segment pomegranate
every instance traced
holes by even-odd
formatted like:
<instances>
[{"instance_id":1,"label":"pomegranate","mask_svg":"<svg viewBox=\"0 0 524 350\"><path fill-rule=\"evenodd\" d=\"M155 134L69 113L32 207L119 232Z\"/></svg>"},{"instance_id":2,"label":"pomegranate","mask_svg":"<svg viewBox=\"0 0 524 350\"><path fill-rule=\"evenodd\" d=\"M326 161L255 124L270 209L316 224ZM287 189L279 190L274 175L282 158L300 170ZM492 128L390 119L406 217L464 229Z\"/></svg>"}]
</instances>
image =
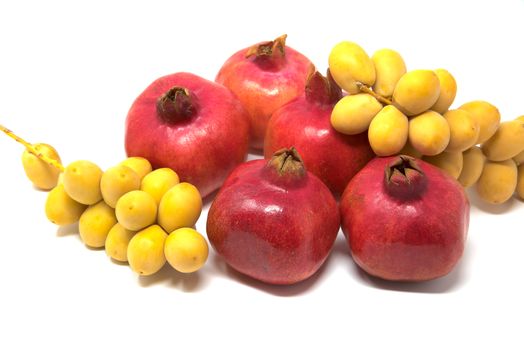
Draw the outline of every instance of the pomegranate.
<instances>
[{"instance_id":1,"label":"pomegranate","mask_svg":"<svg viewBox=\"0 0 524 350\"><path fill-rule=\"evenodd\" d=\"M236 168L228 178L220 190L210 208L207 219L207 233L210 243L219 255L233 268L244 274L261 281L273 284L292 284L306 279L315 273L326 259L333 245L340 226L340 219L336 201L328 189L317 177L306 170L298 153L293 149L277 151L269 161L260 159L247 162Z\"/></svg>"},{"instance_id":2,"label":"pomegranate","mask_svg":"<svg viewBox=\"0 0 524 350\"><path fill-rule=\"evenodd\" d=\"M301 155L308 170L321 179L336 196L340 196L351 178L375 156L369 144L367 133L355 135L345 135L338 132L331 126L330 118L334 105L341 98L341 89L335 84L328 71L327 79L318 72L313 70L308 78L304 91L299 97L278 109L273 114L268 125L264 146L264 154L267 159L278 149L294 146Z\"/></svg>"},{"instance_id":3,"label":"pomegranate","mask_svg":"<svg viewBox=\"0 0 524 350\"><path fill-rule=\"evenodd\" d=\"M237 52L228 59L221 68L215 81L226 86L238 97L248 113L250 123L251 147L262 150L267 123L272 113L278 108L303 92L309 68L311 62L302 54L285 45L286 34L272 41L263 42Z\"/></svg>"},{"instance_id":4,"label":"pomegranate","mask_svg":"<svg viewBox=\"0 0 524 350\"><path fill-rule=\"evenodd\" d=\"M451 271L463 254L469 221L469 202L461 185L453 178L432 165L408 156L402 155L384 158L377 158L371 161L351 180L343 194L340 205L343 231L348 241L351 253L356 263L369 274L388 280L413 281L429 280L443 276Z\"/></svg>"},{"instance_id":5,"label":"pomegranate","mask_svg":"<svg viewBox=\"0 0 524 350\"><path fill-rule=\"evenodd\" d=\"M189 182L195 185L203 197L219 188L231 170L246 159L249 145L249 127L246 113L237 98L225 87L189 73L177 73L162 77L153 82L134 102L128 114L126 122L125 147L128 156L139 156L147 158L155 168L168 167L176 171L182 181Z\"/></svg>"}]
</instances>

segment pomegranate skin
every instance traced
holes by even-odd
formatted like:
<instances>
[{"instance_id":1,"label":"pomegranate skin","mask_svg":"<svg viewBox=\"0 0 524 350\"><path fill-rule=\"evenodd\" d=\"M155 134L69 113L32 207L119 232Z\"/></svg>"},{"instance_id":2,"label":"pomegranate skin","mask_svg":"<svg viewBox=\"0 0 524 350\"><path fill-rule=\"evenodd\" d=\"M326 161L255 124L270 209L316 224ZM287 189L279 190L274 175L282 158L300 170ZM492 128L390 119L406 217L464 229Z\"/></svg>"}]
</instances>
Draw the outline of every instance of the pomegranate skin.
<instances>
[{"instance_id":1,"label":"pomegranate skin","mask_svg":"<svg viewBox=\"0 0 524 350\"><path fill-rule=\"evenodd\" d=\"M400 190L397 195L393 195L398 188L386 181L385 169L399 158L399 156L373 159L351 180L343 194L340 204L343 232L347 239L352 256L357 265L370 274L387 280L406 281L421 281L434 279L448 274L460 259L464 250L469 222L469 203L465 192L457 181L432 165L420 160L413 160L424 175L421 177L417 174L411 184L423 179L422 185L411 192Z\"/></svg>"},{"instance_id":2,"label":"pomegranate skin","mask_svg":"<svg viewBox=\"0 0 524 350\"><path fill-rule=\"evenodd\" d=\"M227 87L237 96L248 113L250 125L250 138L251 146L256 149L262 149L268 121L274 111L281 106L303 93L311 63L309 59L289 46L284 46L284 56L279 56L278 52L268 57L264 56L260 57L255 55L245 57L251 48L245 48L235 53L223 64L216 77L215 81Z\"/></svg>"},{"instance_id":3,"label":"pomegranate skin","mask_svg":"<svg viewBox=\"0 0 524 350\"><path fill-rule=\"evenodd\" d=\"M253 160L239 166L230 175L218 193L209 211L207 221L207 235L213 248L234 269L257 280L272 284L292 284L306 279L315 273L327 258L340 228L340 220L337 203L325 185L311 173L306 173L301 180L280 178L267 168L265 160Z\"/></svg>"},{"instance_id":4,"label":"pomegranate skin","mask_svg":"<svg viewBox=\"0 0 524 350\"><path fill-rule=\"evenodd\" d=\"M159 78L150 85L134 102L129 111L126 121L125 148L128 156L138 156L147 158L154 168L167 167L176 171L182 181L190 182L196 186L204 197L220 187L222 183L235 166L246 160L249 144L249 127L245 111L236 97L225 87L192 74L181 72ZM177 117L169 121L160 117L157 108L157 100L168 91L175 86L187 89L195 107L194 115L186 117Z\"/></svg>"},{"instance_id":5,"label":"pomegranate skin","mask_svg":"<svg viewBox=\"0 0 524 350\"><path fill-rule=\"evenodd\" d=\"M264 157L268 158L279 149L294 146L302 157L307 169L321 179L337 198L341 195L351 178L375 156L368 142L367 132L357 135L345 135L338 132L331 126L330 118L333 104L324 104L309 100L303 95L275 111L268 124L264 147Z\"/></svg>"}]
</instances>

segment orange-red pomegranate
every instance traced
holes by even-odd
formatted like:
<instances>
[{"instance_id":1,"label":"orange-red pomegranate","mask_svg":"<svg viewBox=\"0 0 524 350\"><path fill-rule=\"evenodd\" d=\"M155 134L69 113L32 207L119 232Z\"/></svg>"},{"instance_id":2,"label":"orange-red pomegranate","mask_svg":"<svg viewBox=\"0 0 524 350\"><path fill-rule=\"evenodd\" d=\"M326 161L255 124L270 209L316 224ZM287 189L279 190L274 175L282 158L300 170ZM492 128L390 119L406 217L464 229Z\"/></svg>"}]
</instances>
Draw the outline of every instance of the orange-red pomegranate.
<instances>
[{"instance_id":1,"label":"orange-red pomegranate","mask_svg":"<svg viewBox=\"0 0 524 350\"><path fill-rule=\"evenodd\" d=\"M216 78L217 82L229 88L239 99L249 115L251 138L251 147L262 150L267 124L270 116L276 109L303 93L309 69L311 62L304 55L285 45L286 34L272 41L263 42L241 50L231 56L220 69Z\"/></svg>"}]
</instances>

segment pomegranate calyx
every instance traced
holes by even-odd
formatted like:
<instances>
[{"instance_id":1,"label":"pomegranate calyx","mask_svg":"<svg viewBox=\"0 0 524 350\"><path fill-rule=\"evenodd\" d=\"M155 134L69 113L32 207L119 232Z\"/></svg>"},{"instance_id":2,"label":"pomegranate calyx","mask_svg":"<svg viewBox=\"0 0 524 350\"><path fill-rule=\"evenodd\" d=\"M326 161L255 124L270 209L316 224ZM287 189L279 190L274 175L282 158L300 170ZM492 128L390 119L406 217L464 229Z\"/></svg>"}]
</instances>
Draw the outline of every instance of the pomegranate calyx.
<instances>
[{"instance_id":1,"label":"pomegranate calyx","mask_svg":"<svg viewBox=\"0 0 524 350\"><path fill-rule=\"evenodd\" d=\"M174 86L161 96L158 99L156 105L157 113L160 119L166 122L171 123L187 119L192 116L197 112L198 106L196 96L187 89L182 87Z\"/></svg>"},{"instance_id":2,"label":"pomegranate calyx","mask_svg":"<svg viewBox=\"0 0 524 350\"><path fill-rule=\"evenodd\" d=\"M404 198L417 197L425 190L427 179L424 173L418 165L416 159L405 155L400 155L391 162L385 169L385 184L387 192L392 196Z\"/></svg>"},{"instance_id":3,"label":"pomegranate calyx","mask_svg":"<svg viewBox=\"0 0 524 350\"><path fill-rule=\"evenodd\" d=\"M281 58L285 56L285 42L287 37L286 33L272 41L269 41L257 44L249 48L246 53L246 59L256 54L256 57L274 57L278 54Z\"/></svg>"},{"instance_id":4,"label":"pomegranate calyx","mask_svg":"<svg viewBox=\"0 0 524 350\"><path fill-rule=\"evenodd\" d=\"M308 76L305 89L305 93L306 97L309 101L316 102L322 104L328 104L330 105L336 103L342 96L342 91L340 87L336 84L331 75L329 69L325 78L321 73L317 71L313 65L311 65L310 72Z\"/></svg>"},{"instance_id":5,"label":"pomegranate calyx","mask_svg":"<svg viewBox=\"0 0 524 350\"><path fill-rule=\"evenodd\" d=\"M273 154L272 158L268 162L267 166L274 169L280 176L287 175L294 175L298 177L303 177L306 173L305 167L302 159L295 148L291 147L290 149L285 148L279 150Z\"/></svg>"}]
</instances>

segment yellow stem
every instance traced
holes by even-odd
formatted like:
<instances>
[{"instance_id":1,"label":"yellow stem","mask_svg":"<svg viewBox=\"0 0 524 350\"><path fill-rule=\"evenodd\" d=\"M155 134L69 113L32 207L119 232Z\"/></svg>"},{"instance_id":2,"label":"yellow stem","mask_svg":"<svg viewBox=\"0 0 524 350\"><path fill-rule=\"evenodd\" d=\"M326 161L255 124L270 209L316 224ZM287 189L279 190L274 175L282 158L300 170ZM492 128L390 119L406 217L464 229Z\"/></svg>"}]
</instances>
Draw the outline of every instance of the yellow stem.
<instances>
[{"instance_id":1,"label":"yellow stem","mask_svg":"<svg viewBox=\"0 0 524 350\"><path fill-rule=\"evenodd\" d=\"M393 104L393 102L387 98L380 95L374 92L371 88L366 85L361 83L357 83L357 85L361 92L367 93L371 95L377 99L378 101L382 103L382 104L389 105Z\"/></svg>"},{"instance_id":2,"label":"yellow stem","mask_svg":"<svg viewBox=\"0 0 524 350\"><path fill-rule=\"evenodd\" d=\"M18 142L25 146L28 151L40 159L50 165L53 166L63 172L64 168L62 164L56 160L48 157L43 154L36 149L32 144L26 141L14 133L9 129L0 124L0 130L4 132L8 136Z\"/></svg>"}]
</instances>

